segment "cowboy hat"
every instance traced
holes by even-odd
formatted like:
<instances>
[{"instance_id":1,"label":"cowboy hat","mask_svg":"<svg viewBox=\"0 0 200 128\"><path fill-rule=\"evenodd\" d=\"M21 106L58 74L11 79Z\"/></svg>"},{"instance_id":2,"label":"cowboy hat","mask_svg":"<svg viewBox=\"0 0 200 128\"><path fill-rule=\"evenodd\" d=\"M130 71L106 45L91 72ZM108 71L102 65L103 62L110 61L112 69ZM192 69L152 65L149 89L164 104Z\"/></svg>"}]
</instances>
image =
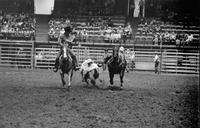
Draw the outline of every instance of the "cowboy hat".
<instances>
[{"instance_id":1,"label":"cowboy hat","mask_svg":"<svg viewBox=\"0 0 200 128\"><path fill-rule=\"evenodd\" d=\"M65 32L69 32L68 33L72 32L72 30L70 26L68 26L64 28Z\"/></svg>"}]
</instances>

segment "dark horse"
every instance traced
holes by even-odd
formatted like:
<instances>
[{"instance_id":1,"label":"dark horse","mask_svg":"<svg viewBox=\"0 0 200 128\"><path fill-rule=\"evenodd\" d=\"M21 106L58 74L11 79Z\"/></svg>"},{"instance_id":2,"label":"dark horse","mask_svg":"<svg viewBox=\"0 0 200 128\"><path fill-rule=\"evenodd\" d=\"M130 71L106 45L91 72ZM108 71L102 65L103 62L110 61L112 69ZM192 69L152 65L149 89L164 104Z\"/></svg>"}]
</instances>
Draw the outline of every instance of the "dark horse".
<instances>
[{"instance_id":1,"label":"dark horse","mask_svg":"<svg viewBox=\"0 0 200 128\"><path fill-rule=\"evenodd\" d=\"M66 83L64 79L64 75L67 74L68 76L68 89L71 85L72 78L73 74L73 71L75 66L69 52L68 46L67 45L63 45L62 52L62 54L59 59L59 62L60 66L59 64L60 73L63 87Z\"/></svg>"},{"instance_id":2,"label":"dark horse","mask_svg":"<svg viewBox=\"0 0 200 128\"><path fill-rule=\"evenodd\" d=\"M107 56L109 57L105 58L104 63L107 63L108 67L109 74L110 80L110 84L113 85L113 82L114 74L119 74L120 78L121 85L120 83L121 88L123 85L123 80L124 74L126 67L126 63L121 60L118 53L119 49L118 47L114 47L113 49L113 53L112 56Z\"/></svg>"}]
</instances>

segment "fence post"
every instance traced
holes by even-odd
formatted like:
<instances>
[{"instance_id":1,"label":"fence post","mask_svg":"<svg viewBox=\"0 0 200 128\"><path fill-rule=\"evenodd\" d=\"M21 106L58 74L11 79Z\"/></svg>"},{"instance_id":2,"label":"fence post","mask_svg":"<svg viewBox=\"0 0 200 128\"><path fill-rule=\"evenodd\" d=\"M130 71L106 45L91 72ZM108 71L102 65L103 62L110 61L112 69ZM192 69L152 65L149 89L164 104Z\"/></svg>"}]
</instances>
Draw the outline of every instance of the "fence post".
<instances>
[{"instance_id":1,"label":"fence post","mask_svg":"<svg viewBox=\"0 0 200 128\"><path fill-rule=\"evenodd\" d=\"M1 63L1 45L0 47L0 65Z\"/></svg>"},{"instance_id":2,"label":"fence post","mask_svg":"<svg viewBox=\"0 0 200 128\"><path fill-rule=\"evenodd\" d=\"M35 68L34 67L34 63L35 59L34 61L35 57L34 46L34 41L32 42L31 55L31 69Z\"/></svg>"},{"instance_id":3,"label":"fence post","mask_svg":"<svg viewBox=\"0 0 200 128\"><path fill-rule=\"evenodd\" d=\"M162 65L163 61L162 63L163 59L163 53L161 48L161 50L160 57L161 55L160 60L160 75L162 71Z\"/></svg>"},{"instance_id":4,"label":"fence post","mask_svg":"<svg viewBox=\"0 0 200 128\"><path fill-rule=\"evenodd\" d=\"M162 59L163 61L162 56L163 58L162 51L162 40L161 38L160 47L160 75L162 71Z\"/></svg>"},{"instance_id":5,"label":"fence post","mask_svg":"<svg viewBox=\"0 0 200 128\"><path fill-rule=\"evenodd\" d=\"M177 70L178 66L176 62L176 73L177 75ZM176 53L176 60L178 60L177 54L177 50Z\"/></svg>"},{"instance_id":6,"label":"fence post","mask_svg":"<svg viewBox=\"0 0 200 128\"><path fill-rule=\"evenodd\" d=\"M78 62L80 66L80 49L79 51L80 47L81 46L76 47L78 48L77 50L78 58Z\"/></svg>"}]
</instances>

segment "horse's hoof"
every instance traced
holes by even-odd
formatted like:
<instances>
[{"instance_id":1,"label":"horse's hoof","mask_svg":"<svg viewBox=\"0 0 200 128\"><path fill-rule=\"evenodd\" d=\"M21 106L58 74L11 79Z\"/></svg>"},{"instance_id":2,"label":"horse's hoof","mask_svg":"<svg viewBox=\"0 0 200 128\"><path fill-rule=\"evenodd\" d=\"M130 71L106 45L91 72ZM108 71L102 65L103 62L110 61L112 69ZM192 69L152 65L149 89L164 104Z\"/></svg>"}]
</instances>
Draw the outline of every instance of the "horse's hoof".
<instances>
[{"instance_id":1,"label":"horse's hoof","mask_svg":"<svg viewBox=\"0 0 200 128\"><path fill-rule=\"evenodd\" d=\"M67 90L69 91L71 86L67 86Z\"/></svg>"}]
</instances>

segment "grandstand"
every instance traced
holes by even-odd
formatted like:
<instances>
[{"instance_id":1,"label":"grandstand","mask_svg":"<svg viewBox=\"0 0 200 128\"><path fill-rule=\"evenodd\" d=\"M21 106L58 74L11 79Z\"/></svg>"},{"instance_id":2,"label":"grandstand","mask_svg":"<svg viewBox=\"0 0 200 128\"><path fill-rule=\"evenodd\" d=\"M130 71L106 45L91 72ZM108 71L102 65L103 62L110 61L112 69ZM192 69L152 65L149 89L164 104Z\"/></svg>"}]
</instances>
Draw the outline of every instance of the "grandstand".
<instances>
[{"instance_id":1,"label":"grandstand","mask_svg":"<svg viewBox=\"0 0 200 128\"><path fill-rule=\"evenodd\" d=\"M58 49L57 40L64 26L69 22L73 28L73 31L76 35L76 41L73 47L73 49L80 63L84 62L84 59L91 58L97 62L102 63L105 49L111 49L115 45L123 46L127 49L134 49L136 54L135 61L136 65L135 70L142 71L154 71L154 64L153 60L155 53L159 53L161 58L160 67L160 72L163 73L190 74L199 74L199 56L200 34L200 27L198 23L200 20L199 14L193 10L189 10L181 0L176 0L173 5L180 5L175 8L170 7L168 11L164 10L166 5L172 4L170 0L163 1L159 0L146 1L151 3L145 7L145 17L130 17L127 13L128 6L128 1L124 2L120 0L114 0L116 2L104 3L100 0L96 0L96 3L83 1L79 3L75 2L71 2L74 0L55 0L55 5L51 15L42 15L34 14L34 0L30 0L26 3L25 0L19 0L12 2L12 4L5 0L0 0L0 6L0 66L35 68L52 68ZM131 33L127 34L126 30L131 25ZM162 7L164 8L157 8L153 9L150 5ZM189 7L197 8L195 2ZM185 11L178 10L185 7ZM153 16L149 11L155 12ZM162 19L167 16L169 19ZM23 6L24 2L27 6Z\"/></svg>"}]
</instances>

